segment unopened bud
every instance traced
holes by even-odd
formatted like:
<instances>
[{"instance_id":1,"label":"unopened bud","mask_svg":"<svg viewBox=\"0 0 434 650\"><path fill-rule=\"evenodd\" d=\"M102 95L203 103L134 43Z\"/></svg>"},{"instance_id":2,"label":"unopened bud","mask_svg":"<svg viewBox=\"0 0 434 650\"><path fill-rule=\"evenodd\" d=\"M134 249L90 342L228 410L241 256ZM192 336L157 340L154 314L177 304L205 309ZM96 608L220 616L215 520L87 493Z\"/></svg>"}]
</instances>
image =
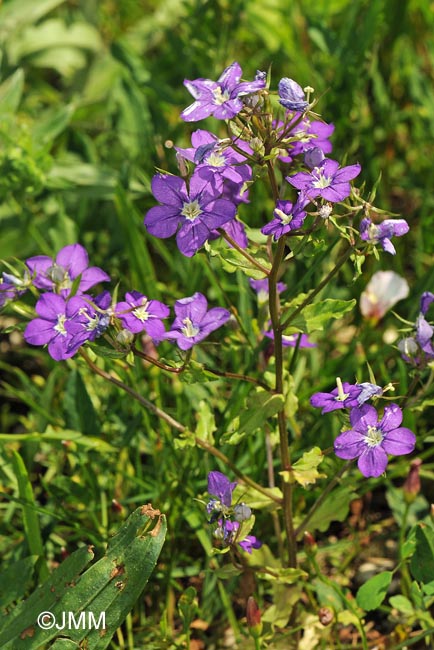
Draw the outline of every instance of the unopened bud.
<instances>
[{"instance_id":1,"label":"unopened bud","mask_svg":"<svg viewBox=\"0 0 434 650\"><path fill-rule=\"evenodd\" d=\"M111 508L114 513L122 513L123 509L121 504L115 499L112 499L111 504Z\"/></svg>"},{"instance_id":2,"label":"unopened bud","mask_svg":"<svg viewBox=\"0 0 434 650\"><path fill-rule=\"evenodd\" d=\"M419 458L415 458L411 463L409 472L405 481L403 485L404 497L407 503L412 503L420 492L421 486L419 471L423 461Z\"/></svg>"},{"instance_id":3,"label":"unopened bud","mask_svg":"<svg viewBox=\"0 0 434 650\"><path fill-rule=\"evenodd\" d=\"M265 152L265 148L263 142L259 137L255 137L255 138L250 139L249 144L254 153L255 153L262 156Z\"/></svg>"},{"instance_id":4,"label":"unopened bud","mask_svg":"<svg viewBox=\"0 0 434 650\"><path fill-rule=\"evenodd\" d=\"M125 329L122 329L116 336L116 341L121 345L127 347L131 344L134 338L134 334L129 330Z\"/></svg>"},{"instance_id":5,"label":"unopened bud","mask_svg":"<svg viewBox=\"0 0 434 650\"><path fill-rule=\"evenodd\" d=\"M309 531L305 531L304 534L303 538L304 544L305 547L307 552L310 552L315 553L317 549L317 545L314 537Z\"/></svg>"},{"instance_id":6,"label":"unopened bud","mask_svg":"<svg viewBox=\"0 0 434 650\"><path fill-rule=\"evenodd\" d=\"M318 617L321 624L325 626L330 625L333 620L334 616L333 611L328 607L321 607L318 612Z\"/></svg>"},{"instance_id":7,"label":"unopened bud","mask_svg":"<svg viewBox=\"0 0 434 650\"><path fill-rule=\"evenodd\" d=\"M250 633L253 638L258 638L261 634L262 630L261 613L257 604L254 598L250 596L247 601L246 612L247 623Z\"/></svg>"}]
</instances>

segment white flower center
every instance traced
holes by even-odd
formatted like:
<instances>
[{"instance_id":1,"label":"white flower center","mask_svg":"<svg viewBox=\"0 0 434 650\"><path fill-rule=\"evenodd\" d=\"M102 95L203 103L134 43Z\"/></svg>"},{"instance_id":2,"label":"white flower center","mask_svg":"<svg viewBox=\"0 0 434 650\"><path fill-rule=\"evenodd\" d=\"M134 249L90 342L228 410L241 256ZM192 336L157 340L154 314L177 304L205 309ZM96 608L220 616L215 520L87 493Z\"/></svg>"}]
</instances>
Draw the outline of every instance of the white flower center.
<instances>
[{"instance_id":1,"label":"white flower center","mask_svg":"<svg viewBox=\"0 0 434 650\"><path fill-rule=\"evenodd\" d=\"M381 430L373 426L368 426L367 434L364 438L364 442L370 447L375 447L381 444L383 440L383 434Z\"/></svg>"},{"instance_id":2,"label":"white flower center","mask_svg":"<svg viewBox=\"0 0 434 650\"><path fill-rule=\"evenodd\" d=\"M378 238L379 230L378 226L373 223L371 223L368 228L368 234L369 240L372 244L376 242Z\"/></svg>"},{"instance_id":3,"label":"white flower center","mask_svg":"<svg viewBox=\"0 0 434 650\"><path fill-rule=\"evenodd\" d=\"M48 268L46 274L49 279L53 281L53 283L57 285L58 289L67 289L71 288L72 282L68 270L61 266L55 263L50 267Z\"/></svg>"},{"instance_id":4,"label":"white flower center","mask_svg":"<svg viewBox=\"0 0 434 650\"><path fill-rule=\"evenodd\" d=\"M197 327L193 326L192 322L190 318L186 317L183 321L184 327L180 328L185 337L189 338L193 338L194 337L199 333L200 329Z\"/></svg>"},{"instance_id":5,"label":"white flower center","mask_svg":"<svg viewBox=\"0 0 434 650\"><path fill-rule=\"evenodd\" d=\"M289 225L293 218L293 215L284 213L281 209L277 208L275 208L274 212L276 216L280 219L282 224L285 225Z\"/></svg>"},{"instance_id":6,"label":"white flower center","mask_svg":"<svg viewBox=\"0 0 434 650\"><path fill-rule=\"evenodd\" d=\"M59 314L57 317L57 323L54 327L53 329L57 332L63 336L67 336L67 332L64 326L64 324L66 320L66 315L64 314Z\"/></svg>"},{"instance_id":7,"label":"white flower center","mask_svg":"<svg viewBox=\"0 0 434 650\"><path fill-rule=\"evenodd\" d=\"M325 174L320 173L316 180L312 184L314 188L324 189L330 186L332 182L332 178L324 175Z\"/></svg>"},{"instance_id":8,"label":"white flower center","mask_svg":"<svg viewBox=\"0 0 434 650\"><path fill-rule=\"evenodd\" d=\"M202 214L202 211L198 201L195 200L189 203L184 203L181 211L181 215L187 219L193 221Z\"/></svg>"},{"instance_id":9,"label":"white flower center","mask_svg":"<svg viewBox=\"0 0 434 650\"><path fill-rule=\"evenodd\" d=\"M205 160L206 164L211 166L214 167L221 167L225 166L226 162L225 158L224 157L221 153L213 151Z\"/></svg>"},{"instance_id":10,"label":"white flower center","mask_svg":"<svg viewBox=\"0 0 434 650\"><path fill-rule=\"evenodd\" d=\"M338 378L337 376L336 381L338 391L338 395L335 397L335 401L344 401L349 397L349 393L345 393L343 389L343 385L341 380L339 376Z\"/></svg>"},{"instance_id":11,"label":"white flower center","mask_svg":"<svg viewBox=\"0 0 434 650\"><path fill-rule=\"evenodd\" d=\"M221 105L223 104L230 99L230 95L228 91L226 89L223 93L220 86L218 86L214 89L213 89L212 93L214 97L214 104Z\"/></svg>"},{"instance_id":12,"label":"white flower center","mask_svg":"<svg viewBox=\"0 0 434 650\"><path fill-rule=\"evenodd\" d=\"M136 308L132 311L132 314L142 322L146 322L149 319L150 315L148 311L148 302L146 299L142 305Z\"/></svg>"}]
</instances>

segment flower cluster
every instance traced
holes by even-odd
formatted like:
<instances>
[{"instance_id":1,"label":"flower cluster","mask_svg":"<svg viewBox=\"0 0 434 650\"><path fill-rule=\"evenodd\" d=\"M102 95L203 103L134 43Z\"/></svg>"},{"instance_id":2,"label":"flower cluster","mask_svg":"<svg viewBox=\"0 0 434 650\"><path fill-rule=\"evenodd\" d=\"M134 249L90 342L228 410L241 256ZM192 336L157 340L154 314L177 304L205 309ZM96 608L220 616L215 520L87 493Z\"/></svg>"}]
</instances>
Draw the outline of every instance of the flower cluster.
<instances>
[{"instance_id":1,"label":"flower cluster","mask_svg":"<svg viewBox=\"0 0 434 650\"><path fill-rule=\"evenodd\" d=\"M200 293L178 300L174 307L176 318L167 332L163 321L169 317L171 308L157 300L153 300L135 290L125 293L125 300L112 304L111 294L107 290L95 296L89 292L96 285L110 280L109 276L99 267L89 267L88 253L79 243L63 247L54 260L47 256L30 257L26 262L22 278L4 272L0 282L0 306L19 298L31 287L40 294L35 306L36 317L29 322L24 331L24 338L29 345L46 346L50 356L58 361L70 358L87 342L92 342L111 328L115 341L131 343L135 335L144 332L157 344L164 340L175 341L180 350L187 350L203 340L212 332L227 322L230 317L230 311L218 307L208 310L206 297Z\"/></svg>"},{"instance_id":2,"label":"flower cluster","mask_svg":"<svg viewBox=\"0 0 434 650\"><path fill-rule=\"evenodd\" d=\"M210 523L217 522L217 527L214 531L214 537L223 541L226 546L237 544L245 551L251 553L253 549L261 548L262 543L255 536L248 534L254 521L252 515L251 509L244 503L238 503L232 506L232 493L237 484L236 482L232 482L222 473L217 471L213 471L208 474L208 492L212 497L209 501L206 506L207 513L211 516Z\"/></svg>"},{"instance_id":3,"label":"flower cluster","mask_svg":"<svg viewBox=\"0 0 434 650\"><path fill-rule=\"evenodd\" d=\"M335 454L340 458L348 460L358 458L358 468L365 477L377 477L384 473L388 461L387 454L398 455L404 455L410 453L414 450L416 439L414 433L407 428L400 426L403 418L402 410L396 403L385 407L383 416L380 420L374 407L365 403L372 397L382 395L383 389L377 385L366 382L359 384L350 384L337 378L337 388L328 393L315 393L310 400L312 406L322 408L322 414L339 409L350 409L350 423L352 428L344 431L337 437L334 443Z\"/></svg>"},{"instance_id":4,"label":"flower cluster","mask_svg":"<svg viewBox=\"0 0 434 650\"><path fill-rule=\"evenodd\" d=\"M404 360L413 365L419 367L423 367L434 360L434 327L427 318L427 313L431 305L434 301L434 294L430 292L424 292L421 297L420 302L420 310L414 326L414 330L411 336L406 337L398 342L398 347Z\"/></svg>"}]
</instances>

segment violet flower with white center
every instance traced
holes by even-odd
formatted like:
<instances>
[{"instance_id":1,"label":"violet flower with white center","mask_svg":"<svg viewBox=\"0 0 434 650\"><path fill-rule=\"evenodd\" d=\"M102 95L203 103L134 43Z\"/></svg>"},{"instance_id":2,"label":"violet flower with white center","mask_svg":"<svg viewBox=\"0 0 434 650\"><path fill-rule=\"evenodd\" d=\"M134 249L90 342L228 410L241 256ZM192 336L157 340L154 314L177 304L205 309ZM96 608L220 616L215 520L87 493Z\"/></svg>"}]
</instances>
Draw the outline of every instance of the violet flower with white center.
<instances>
[{"instance_id":1,"label":"violet flower with white center","mask_svg":"<svg viewBox=\"0 0 434 650\"><path fill-rule=\"evenodd\" d=\"M267 278L255 280L251 278L249 278L250 285L257 293L258 302L261 304L268 302L269 290L269 282ZM287 285L282 282L278 282L276 287L279 294L287 289Z\"/></svg>"},{"instance_id":2,"label":"violet flower with white center","mask_svg":"<svg viewBox=\"0 0 434 650\"><path fill-rule=\"evenodd\" d=\"M164 339L174 339L181 350L188 350L208 336L211 332L220 327L230 318L230 312L223 308L218 307L207 310L207 300L203 294L197 292L192 296L176 301L174 308L176 317L169 332L166 332Z\"/></svg>"},{"instance_id":3,"label":"violet flower with white center","mask_svg":"<svg viewBox=\"0 0 434 650\"><path fill-rule=\"evenodd\" d=\"M352 385L347 382L342 382L339 377L336 379L337 387L329 393L319 392L312 395L310 399L310 404L317 408L322 408L321 414L324 414L339 409L358 407L358 398L362 391L359 385Z\"/></svg>"},{"instance_id":4,"label":"violet flower with white center","mask_svg":"<svg viewBox=\"0 0 434 650\"><path fill-rule=\"evenodd\" d=\"M333 134L335 128L333 124L329 124L319 121L310 121L307 117L299 121L301 113L296 113L292 121L295 125L292 130L287 128L289 127L282 122L278 124L279 131L285 130L287 139L298 138L286 144L283 142L281 146L287 150L287 155L279 155L279 158L282 162L291 163L295 157L306 152L315 147L319 149L325 154L331 153L332 149L332 145L328 138Z\"/></svg>"},{"instance_id":5,"label":"violet flower with white center","mask_svg":"<svg viewBox=\"0 0 434 650\"><path fill-rule=\"evenodd\" d=\"M305 92L297 82L289 78L282 78L278 84L279 103L287 109L293 111L303 112L308 108L309 104L305 99Z\"/></svg>"},{"instance_id":6,"label":"violet flower with white center","mask_svg":"<svg viewBox=\"0 0 434 650\"><path fill-rule=\"evenodd\" d=\"M87 252L84 247L79 244L72 244L61 249L54 260L45 255L35 256L27 259L26 264L34 278L33 283L37 288L58 293L65 297L69 295L73 283L80 275L80 281L76 293L83 293L98 283L111 280L109 276L99 267L88 267L89 261Z\"/></svg>"},{"instance_id":7,"label":"violet flower with white center","mask_svg":"<svg viewBox=\"0 0 434 650\"><path fill-rule=\"evenodd\" d=\"M266 80L262 74L257 76L253 82L241 82L242 69L238 63L234 62L224 70L217 82L207 79L199 78L193 81L185 80L184 84L195 100L194 102L181 112L181 118L185 121L192 122L201 120L212 115L217 119L231 119L241 111L243 107L242 96L254 93L265 88Z\"/></svg>"},{"instance_id":8,"label":"violet flower with white center","mask_svg":"<svg viewBox=\"0 0 434 650\"><path fill-rule=\"evenodd\" d=\"M383 249L390 254L395 255L396 251L394 246L391 241L391 236L401 236L405 234L409 231L409 227L406 221L402 219L388 219L378 224L374 224L370 218L366 217L360 222L360 235L362 240L375 244L380 243Z\"/></svg>"},{"instance_id":9,"label":"violet flower with white center","mask_svg":"<svg viewBox=\"0 0 434 650\"><path fill-rule=\"evenodd\" d=\"M416 437L410 429L400 426L402 422L402 411L398 405L394 404L385 407L383 418L379 422L376 408L366 404L361 407L352 409L350 413L350 423L352 428L341 433L336 439L334 445L335 454L340 458L347 460L358 458L358 468L365 477L378 477L385 472L388 461L387 455L403 455L411 453L415 449Z\"/></svg>"},{"instance_id":10,"label":"violet flower with white center","mask_svg":"<svg viewBox=\"0 0 434 650\"><path fill-rule=\"evenodd\" d=\"M434 301L434 294L428 291L422 294L420 301L420 309L421 313L425 316L430 306Z\"/></svg>"},{"instance_id":11,"label":"violet flower with white center","mask_svg":"<svg viewBox=\"0 0 434 650\"><path fill-rule=\"evenodd\" d=\"M111 304L111 295L107 290L95 297L84 294L70 298L66 305L66 314L67 318L64 325L67 332L72 335L68 344L68 350L76 350L88 341L93 341L104 333L110 323L110 319L112 312L110 308Z\"/></svg>"},{"instance_id":12,"label":"violet flower with white center","mask_svg":"<svg viewBox=\"0 0 434 650\"><path fill-rule=\"evenodd\" d=\"M70 344L74 334L81 332L82 328L80 323L72 324L66 329L67 311L67 302L62 296L52 293L46 293L41 296L36 304L35 309L38 317L32 320L28 323L24 332L24 339L31 345L40 346L48 344L48 351L50 355L54 360L59 361L72 357L78 349L79 345L71 348Z\"/></svg>"},{"instance_id":13,"label":"violet flower with white center","mask_svg":"<svg viewBox=\"0 0 434 650\"><path fill-rule=\"evenodd\" d=\"M379 321L397 302L407 297L409 293L409 285L405 279L393 271L379 271L374 273L360 297L360 310L363 316L375 322Z\"/></svg>"},{"instance_id":14,"label":"violet flower with white center","mask_svg":"<svg viewBox=\"0 0 434 650\"><path fill-rule=\"evenodd\" d=\"M157 300L150 300L144 295L136 291L132 291L125 294L125 301L119 302L115 308L115 314L122 322L124 328L136 334L140 332L145 331L155 342L159 342L164 338L165 328L162 319L167 318L170 313L169 307Z\"/></svg>"},{"instance_id":15,"label":"violet flower with white center","mask_svg":"<svg viewBox=\"0 0 434 650\"><path fill-rule=\"evenodd\" d=\"M195 172L189 182L188 189L184 180L176 176L161 174L156 175L152 180L152 191L155 197L161 204L150 209L145 216L144 223L150 233L159 238L168 238L176 233L176 239L179 250L187 257L193 256L209 238L210 233L235 217L236 208L233 203L225 199L221 199L209 183L203 179Z\"/></svg>"},{"instance_id":16,"label":"violet flower with white center","mask_svg":"<svg viewBox=\"0 0 434 650\"><path fill-rule=\"evenodd\" d=\"M197 164L196 170L199 176L205 180L215 184L217 189L222 190L223 182L229 180L236 184L241 185L252 178L252 171L244 156L233 149L230 145L230 140L224 141L219 140L214 134L204 130L197 130L191 135L192 148L185 149L175 148L185 159ZM253 153L248 144L243 141L237 141L237 146L245 150L249 154Z\"/></svg>"},{"instance_id":17,"label":"violet flower with white center","mask_svg":"<svg viewBox=\"0 0 434 650\"><path fill-rule=\"evenodd\" d=\"M290 201L284 200L278 200L273 213L274 219L263 227L261 228L261 232L266 235L273 235L273 240L276 241L284 235L293 230L297 230L302 227L306 216L305 208L309 201L302 193L300 193L295 204Z\"/></svg>"},{"instance_id":18,"label":"violet flower with white center","mask_svg":"<svg viewBox=\"0 0 434 650\"><path fill-rule=\"evenodd\" d=\"M361 169L359 164L352 165L340 168L338 162L330 159L324 159L320 166L313 169L310 173L304 172L300 172L285 179L292 185L302 192L310 199L320 197L332 203L341 202L350 195L351 189L349 181L353 179L360 173Z\"/></svg>"}]
</instances>

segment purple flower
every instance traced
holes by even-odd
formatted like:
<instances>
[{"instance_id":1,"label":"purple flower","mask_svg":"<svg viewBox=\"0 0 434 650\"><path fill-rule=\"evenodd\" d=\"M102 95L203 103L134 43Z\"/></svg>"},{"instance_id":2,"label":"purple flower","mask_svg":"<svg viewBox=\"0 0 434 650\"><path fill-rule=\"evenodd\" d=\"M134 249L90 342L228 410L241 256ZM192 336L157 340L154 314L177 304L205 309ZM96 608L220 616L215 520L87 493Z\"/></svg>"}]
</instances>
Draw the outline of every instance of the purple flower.
<instances>
[{"instance_id":1,"label":"purple flower","mask_svg":"<svg viewBox=\"0 0 434 650\"><path fill-rule=\"evenodd\" d=\"M248 535L240 540L236 538L240 527L239 521L224 520L226 521L219 520L219 528L214 533L216 537L222 538L228 544L238 543L241 548L250 554L251 554L253 548L257 549L262 546L262 542L252 535Z\"/></svg>"},{"instance_id":2,"label":"purple flower","mask_svg":"<svg viewBox=\"0 0 434 650\"><path fill-rule=\"evenodd\" d=\"M23 295L31 284L30 275L26 268L22 278L16 276L10 273L4 272L0 278L0 308L2 308L6 303Z\"/></svg>"},{"instance_id":3,"label":"purple flower","mask_svg":"<svg viewBox=\"0 0 434 650\"><path fill-rule=\"evenodd\" d=\"M65 320L64 327L71 337L68 343L68 350L76 350L88 341L93 341L104 333L110 323L111 311L110 307L111 303L111 297L109 291L105 291L95 298L84 294L75 296L68 300L66 307L66 313L67 319Z\"/></svg>"},{"instance_id":4,"label":"purple flower","mask_svg":"<svg viewBox=\"0 0 434 650\"><path fill-rule=\"evenodd\" d=\"M350 195L351 189L349 181L353 179L360 173L361 167L357 164L340 168L338 162L330 159L324 159L320 166L313 169L311 173L301 172L285 179L292 185L301 191L310 199L321 197L327 201L334 203L342 201Z\"/></svg>"},{"instance_id":5,"label":"purple flower","mask_svg":"<svg viewBox=\"0 0 434 650\"><path fill-rule=\"evenodd\" d=\"M401 236L405 234L409 231L409 227L406 221L402 219L387 219L379 224L374 224L370 218L363 218L360 224L360 235L362 240L375 244L380 243L383 249L393 255L397 253L390 239L393 236Z\"/></svg>"},{"instance_id":6,"label":"purple flower","mask_svg":"<svg viewBox=\"0 0 434 650\"><path fill-rule=\"evenodd\" d=\"M417 342L421 349L425 354L430 359L434 357L434 349L432 344L432 340L434 332L434 329L427 321L422 313L420 313L416 321L416 333L415 338Z\"/></svg>"},{"instance_id":7,"label":"purple flower","mask_svg":"<svg viewBox=\"0 0 434 650\"><path fill-rule=\"evenodd\" d=\"M233 219L222 226L222 230L224 230L231 238L237 244L244 249L248 247L248 240L244 224L237 219ZM208 241L214 240L221 237L220 233L216 230L211 233ZM232 248L232 245L228 243L228 246Z\"/></svg>"},{"instance_id":8,"label":"purple flower","mask_svg":"<svg viewBox=\"0 0 434 650\"><path fill-rule=\"evenodd\" d=\"M283 78L279 81L278 88L279 101L281 105L290 110L303 112L308 108L309 104L305 99L305 93L299 84L290 78Z\"/></svg>"},{"instance_id":9,"label":"purple flower","mask_svg":"<svg viewBox=\"0 0 434 650\"><path fill-rule=\"evenodd\" d=\"M361 389L361 391L357 398L358 406L361 406L373 396L380 396L383 394L383 390L380 386L368 382L364 382L355 385Z\"/></svg>"},{"instance_id":10,"label":"purple flower","mask_svg":"<svg viewBox=\"0 0 434 650\"><path fill-rule=\"evenodd\" d=\"M347 460L358 458L358 468L365 477L377 477L384 473L388 461L387 454L396 455L404 455L412 452L415 446L416 438L413 432L407 428L400 426L402 422L402 411L396 403L385 407L383 418L379 422L377 411L371 405L364 405L359 408L354 408L350 413L350 421L352 429L343 432L336 439L334 445L335 454L340 458Z\"/></svg>"},{"instance_id":11,"label":"purple flower","mask_svg":"<svg viewBox=\"0 0 434 650\"><path fill-rule=\"evenodd\" d=\"M205 130L197 130L191 135L192 148L185 149L176 148L178 153L188 160L197 164L196 170L201 178L214 184L217 189L222 191L224 181L229 180L239 186L252 178L252 171L244 156L233 149L230 140L219 140L216 135ZM248 154L252 153L248 144L240 140L236 142L239 148L245 149Z\"/></svg>"},{"instance_id":12,"label":"purple flower","mask_svg":"<svg viewBox=\"0 0 434 650\"><path fill-rule=\"evenodd\" d=\"M207 337L210 333L224 324L230 317L230 312L223 308L218 307L207 310L207 300L203 294L197 292L192 296L176 301L174 308L176 316L170 331L165 334L165 339L172 339L176 340L178 347L183 350L187 350Z\"/></svg>"},{"instance_id":13,"label":"purple flower","mask_svg":"<svg viewBox=\"0 0 434 650\"><path fill-rule=\"evenodd\" d=\"M346 382L341 382L340 378L337 378L337 387L329 393L318 392L312 395L310 399L310 404L317 408L322 408L321 414L324 414L339 409L350 408L358 406L358 398L362 391L359 385L352 385Z\"/></svg>"},{"instance_id":14,"label":"purple flower","mask_svg":"<svg viewBox=\"0 0 434 650\"><path fill-rule=\"evenodd\" d=\"M278 127L280 131L285 133L285 137L282 144L287 150L287 155L280 155L279 157L282 162L291 163L295 156L308 152L313 148L319 149L324 154L329 154L332 150L332 145L328 139L333 133L335 128L333 124L328 124L318 121L311 121L307 118L300 120L301 113L296 113L291 121L296 125L293 128L288 130L288 125L282 122L279 123ZM290 140L288 143L284 143L286 138ZM298 138L294 141L293 142L293 138Z\"/></svg>"},{"instance_id":15,"label":"purple flower","mask_svg":"<svg viewBox=\"0 0 434 650\"><path fill-rule=\"evenodd\" d=\"M420 310L423 315L427 315L426 314L432 302L434 302L434 294L430 292L427 291L422 294L420 301Z\"/></svg>"},{"instance_id":16,"label":"purple flower","mask_svg":"<svg viewBox=\"0 0 434 650\"><path fill-rule=\"evenodd\" d=\"M274 219L262 228L261 232L266 235L273 235L274 242L290 231L299 229L302 226L306 216L305 207L310 201L301 193L294 205L290 201L284 200L278 200L273 213Z\"/></svg>"},{"instance_id":17,"label":"purple flower","mask_svg":"<svg viewBox=\"0 0 434 650\"><path fill-rule=\"evenodd\" d=\"M51 293L45 293L39 299L35 307L38 317L28 323L24 332L24 338L28 344L38 346L48 344L48 351L51 357L57 361L66 359L72 357L78 349L79 345L75 346L70 345L73 336L81 331L81 326L78 322L75 326L66 327L66 322L68 318L67 310L68 304L62 296Z\"/></svg>"},{"instance_id":18,"label":"purple flower","mask_svg":"<svg viewBox=\"0 0 434 650\"><path fill-rule=\"evenodd\" d=\"M184 84L195 100L194 102L181 112L181 119L191 122L201 120L212 115L217 119L231 119L243 109L243 103L240 97L253 93L265 88L266 80L262 75L258 75L253 82L240 82L242 71L239 63L235 62L224 70L217 82L207 79L200 78L193 81L185 80Z\"/></svg>"},{"instance_id":19,"label":"purple flower","mask_svg":"<svg viewBox=\"0 0 434 650\"><path fill-rule=\"evenodd\" d=\"M208 475L208 493L218 498L221 503L227 507L231 507L232 497L232 493L238 482L232 482L222 473L218 471L211 471Z\"/></svg>"},{"instance_id":20,"label":"purple flower","mask_svg":"<svg viewBox=\"0 0 434 650\"><path fill-rule=\"evenodd\" d=\"M267 278L256 280L250 278L249 281L251 287L257 292L258 302L260 303L264 303L268 301L269 291L269 283ZM277 282L277 290L279 294L287 289L287 285L282 282Z\"/></svg>"},{"instance_id":21,"label":"purple flower","mask_svg":"<svg viewBox=\"0 0 434 650\"><path fill-rule=\"evenodd\" d=\"M324 159L325 158L323 150L319 146L315 146L306 150L304 154L304 161L305 165L311 169L313 169L320 166Z\"/></svg>"},{"instance_id":22,"label":"purple flower","mask_svg":"<svg viewBox=\"0 0 434 650\"><path fill-rule=\"evenodd\" d=\"M118 303L115 308L115 315L121 320L124 327L135 334L144 331L155 341L160 341L164 338L165 328L162 319L167 318L170 313L170 309L164 304L156 300L150 300L144 295L136 291L132 291L125 294L125 301Z\"/></svg>"},{"instance_id":23,"label":"purple flower","mask_svg":"<svg viewBox=\"0 0 434 650\"><path fill-rule=\"evenodd\" d=\"M79 244L73 244L62 248L57 255L55 260L47 256L42 255L29 258L25 263L34 277L33 283L37 288L49 291L55 291L61 293L65 298L69 293L74 281L80 276L79 286L76 293L83 293L96 284L100 282L109 281L110 277L101 269L97 267L88 267L89 262L88 255L84 247Z\"/></svg>"},{"instance_id":24,"label":"purple flower","mask_svg":"<svg viewBox=\"0 0 434 650\"><path fill-rule=\"evenodd\" d=\"M152 183L152 191L155 197L161 204L150 209L145 216L144 223L150 233L158 238L168 238L176 233L176 239L179 250L187 257L193 256L209 238L210 233L235 217L236 208L234 204L228 200L219 198L214 193L212 186L195 172L190 180L188 190L184 180L176 176L161 174L154 176Z\"/></svg>"}]
</instances>

